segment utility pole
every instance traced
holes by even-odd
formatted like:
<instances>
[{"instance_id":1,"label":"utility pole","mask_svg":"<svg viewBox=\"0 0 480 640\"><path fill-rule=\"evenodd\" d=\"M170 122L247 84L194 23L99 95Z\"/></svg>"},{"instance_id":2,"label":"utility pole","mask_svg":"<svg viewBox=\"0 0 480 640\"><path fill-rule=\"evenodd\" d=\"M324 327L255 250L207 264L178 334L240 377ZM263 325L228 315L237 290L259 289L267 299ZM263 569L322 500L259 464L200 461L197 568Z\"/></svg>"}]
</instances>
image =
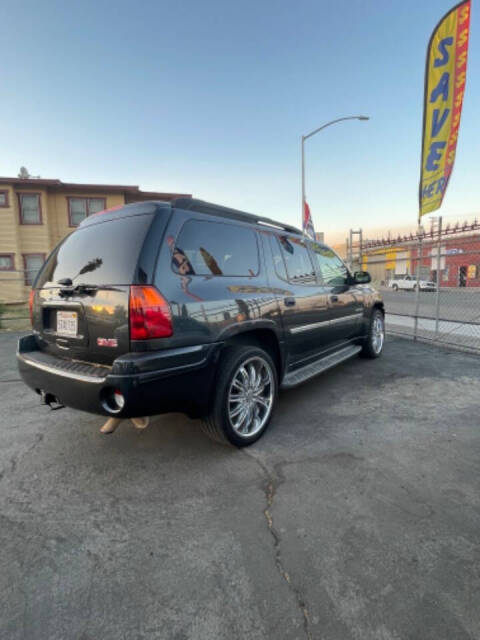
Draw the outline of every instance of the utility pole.
<instances>
[{"instance_id":1,"label":"utility pole","mask_svg":"<svg viewBox=\"0 0 480 640\"><path fill-rule=\"evenodd\" d=\"M360 116L352 116L342 117L331 121L321 126L307 134L301 136L301 175L302 197L301 208L302 230L305 217L305 203L306 199L305 188L305 141L309 138L315 135L322 130L332 125L342 121L351 120L359 120L364 121L369 120L369 116L358 115Z\"/></svg>"}]
</instances>

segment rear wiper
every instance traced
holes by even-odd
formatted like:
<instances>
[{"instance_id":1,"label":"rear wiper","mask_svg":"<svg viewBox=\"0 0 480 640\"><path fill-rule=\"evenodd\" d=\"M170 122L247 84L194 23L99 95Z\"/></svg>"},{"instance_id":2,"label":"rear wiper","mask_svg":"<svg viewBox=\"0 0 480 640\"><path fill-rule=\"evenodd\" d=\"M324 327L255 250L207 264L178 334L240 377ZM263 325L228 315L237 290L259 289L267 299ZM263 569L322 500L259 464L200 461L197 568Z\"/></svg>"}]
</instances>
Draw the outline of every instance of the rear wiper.
<instances>
[{"instance_id":1,"label":"rear wiper","mask_svg":"<svg viewBox=\"0 0 480 640\"><path fill-rule=\"evenodd\" d=\"M73 286L65 286L60 288L59 293L61 296L65 296L77 294L90 294L99 290L99 289L104 290L117 291L121 290L116 286L102 284L96 285L94 284L80 283ZM57 284L63 284L60 280Z\"/></svg>"},{"instance_id":2,"label":"rear wiper","mask_svg":"<svg viewBox=\"0 0 480 640\"><path fill-rule=\"evenodd\" d=\"M95 291L99 289L98 285L88 284L84 283L80 283L76 285L73 288L75 292L83 293L83 292L87 293L90 291Z\"/></svg>"},{"instance_id":3,"label":"rear wiper","mask_svg":"<svg viewBox=\"0 0 480 640\"><path fill-rule=\"evenodd\" d=\"M98 290L98 285L94 285L82 283L77 284L74 286L71 285L71 279L70 281L70 286L61 287L59 292L61 296L72 295L76 293L90 293ZM59 284L64 284L64 282L59 281ZM69 280L67 277L63 280Z\"/></svg>"}]
</instances>

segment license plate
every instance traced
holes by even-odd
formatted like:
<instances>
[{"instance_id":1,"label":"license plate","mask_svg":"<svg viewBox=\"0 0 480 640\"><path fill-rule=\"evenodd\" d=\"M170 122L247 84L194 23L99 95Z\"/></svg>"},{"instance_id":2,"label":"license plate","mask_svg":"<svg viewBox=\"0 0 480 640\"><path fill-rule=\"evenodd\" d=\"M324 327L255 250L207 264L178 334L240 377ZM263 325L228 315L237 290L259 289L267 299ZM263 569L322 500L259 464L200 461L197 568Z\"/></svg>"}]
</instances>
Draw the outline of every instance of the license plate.
<instances>
[{"instance_id":1,"label":"license plate","mask_svg":"<svg viewBox=\"0 0 480 640\"><path fill-rule=\"evenodd\" d=\"M61 335L70 336L76 336L78 329L78 318L76 312L64 311L57 311L57 334Z\"/></svg>"}]
</instances>

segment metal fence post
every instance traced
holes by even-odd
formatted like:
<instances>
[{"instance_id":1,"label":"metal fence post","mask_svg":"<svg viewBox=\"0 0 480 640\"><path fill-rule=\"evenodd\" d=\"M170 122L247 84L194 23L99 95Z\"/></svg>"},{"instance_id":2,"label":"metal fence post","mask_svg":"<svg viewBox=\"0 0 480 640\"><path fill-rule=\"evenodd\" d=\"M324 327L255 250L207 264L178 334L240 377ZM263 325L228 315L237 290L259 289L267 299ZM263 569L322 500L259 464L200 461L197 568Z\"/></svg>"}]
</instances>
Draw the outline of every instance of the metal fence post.
<instances>
[{"instance_id":1,"label":"metal fence post","mask_svg":"<svg viewBox=\"0 0 480 640\"><path fill-rule=\"evenodd\" d=\"M359 250L359 270L363 270L363 235L361 227L359 230L359 245L360 243Z\"/></svg>"},{"instance_id":2,"label":"metal fence post","mask_svg":"<svg viewBox=\"0 0 480 640\"><path fill-rule=\"evenodd\" d=\"M422 237L420 227L419 229L417 256L416 284L416 288L415 293L416 293L415 302L414 331L413 340L417 340L418 324L418 317L420 297L420 268L422 257Z\"/></svg>"},{"instance_id":3,"label":"metal fence post","mask_svg":"<svg viewBox=\"0 0 480 640\"><path fill-rule=\"evenodd\" d=\"M435 339L438 339L439 333L439 322L440 300L440 286L441 278L440 280L441 260L441 245L442 223L442 217L440 216L438 220L438 239L437 254L436 277L436 288L435 311Z\"/></svg>"}]
</instances>

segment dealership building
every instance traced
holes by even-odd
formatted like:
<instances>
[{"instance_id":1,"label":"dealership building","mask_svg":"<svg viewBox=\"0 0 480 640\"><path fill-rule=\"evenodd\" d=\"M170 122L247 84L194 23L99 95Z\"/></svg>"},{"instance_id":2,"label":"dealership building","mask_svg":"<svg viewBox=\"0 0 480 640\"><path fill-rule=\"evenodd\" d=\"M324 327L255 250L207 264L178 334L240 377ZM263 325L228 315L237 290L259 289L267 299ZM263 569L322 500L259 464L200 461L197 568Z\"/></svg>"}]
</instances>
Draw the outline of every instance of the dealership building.
<instances>
[{"instance_id":1,"label":"dealership building","mask_svg":"<svg viewBox=\"0 0 480 640\"><path fill-rule=\"evenodd\" d=\"M410 238L386 246L380 241L367 242L366 246L362 248L362 260L363 268L371 273L373 281L378 284L384 284L393 277L408 274L416 276L419 258L420 260L420 278L437 281L437 271L439 267L439 283L441 287L480 287L480 233L466 233L461 230L454 229L451 233L446 233L439 239L427 234L422 240L420 249L418 239Z\"/></svg>"}]
</instances>

